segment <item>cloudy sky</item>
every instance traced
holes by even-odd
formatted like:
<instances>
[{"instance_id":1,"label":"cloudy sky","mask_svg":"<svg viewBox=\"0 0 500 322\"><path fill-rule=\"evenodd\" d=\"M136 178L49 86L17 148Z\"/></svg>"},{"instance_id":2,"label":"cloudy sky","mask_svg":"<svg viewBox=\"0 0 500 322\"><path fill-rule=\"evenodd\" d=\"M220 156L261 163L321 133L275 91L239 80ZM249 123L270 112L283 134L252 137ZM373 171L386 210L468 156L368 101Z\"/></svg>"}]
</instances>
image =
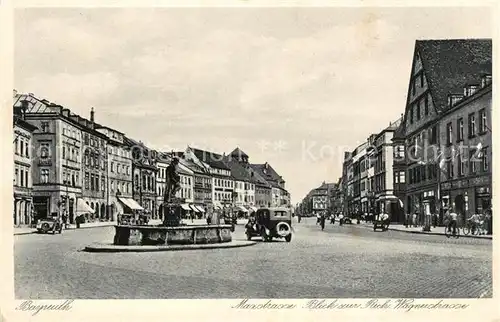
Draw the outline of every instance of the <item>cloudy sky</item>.
<instances>
[{"instance_id":1,"label":"cloudy sky","mask_svg":"<svg viewBox=\"0 0 500 322\"><path fill-rule=\"evenodd\" d=\"M489 8L382 9L302 8L237 8L93 9L18 9L15 15L15 88L60 104L87 118L92 105L96 111L96 121L116 129L159 150L184 150L188 145L227 154L238 146L248 154L252 163L269 162L285 179L294 203L300 201L308 191L326 181L336 181L340 175L343 151L353 149L372 133L379 132L403 113L415 39L492 37Z\"/></svg>"}]
</instances>

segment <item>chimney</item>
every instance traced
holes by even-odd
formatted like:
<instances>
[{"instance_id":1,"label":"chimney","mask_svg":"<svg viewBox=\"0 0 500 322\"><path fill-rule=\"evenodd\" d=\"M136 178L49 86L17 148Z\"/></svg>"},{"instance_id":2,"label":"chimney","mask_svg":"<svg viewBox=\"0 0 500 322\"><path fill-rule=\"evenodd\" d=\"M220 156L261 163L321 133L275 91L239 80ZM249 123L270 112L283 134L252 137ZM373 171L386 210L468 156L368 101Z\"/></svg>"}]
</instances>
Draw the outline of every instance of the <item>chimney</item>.
<instances>
[{"instance_id":1,"label":"chimney","mask_svg":"<svg viewBox=\"0 0 500 322\"><path fill-rule=\"evenodd\" d=\"M90 116L90 120L93 124L95 122L94 119L95 114L94 109L95 108L91 107Z\"/></svg>"}]
</instances>

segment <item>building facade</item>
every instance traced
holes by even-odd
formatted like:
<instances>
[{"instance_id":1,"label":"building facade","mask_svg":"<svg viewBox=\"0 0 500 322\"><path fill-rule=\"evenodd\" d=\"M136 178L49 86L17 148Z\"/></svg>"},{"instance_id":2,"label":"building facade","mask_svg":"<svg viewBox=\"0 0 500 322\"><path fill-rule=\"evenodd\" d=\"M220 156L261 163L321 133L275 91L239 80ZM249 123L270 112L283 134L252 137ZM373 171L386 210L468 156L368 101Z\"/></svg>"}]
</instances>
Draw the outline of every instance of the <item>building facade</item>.
<instances>
[{"instance_id":1,"label":"building facade","mask_svg":"<svg viewBox=\"0 0 500 322\"><path fill-rule=\"evenodd\" d=\"M32 210L33 206L32 193L32 186L33 182L32 173L32 156L36 152L33 148L32 139L33 133L37 128L25 121L24 115L26 111L22 107L28 108L26 105L14 109L14 122L13 126L14 138L14 175L13 188L14 192L13 199L13 222L14 226L28 226L34 223Z\"/></svg>"},{"instance_id":2,"label":"building facade","mask_svg":"<svg viewBox=\"0 0 500 322\"><path fill-rule=\"evenodd\" d=\"M443 201L444 211L452 209L460 215L462 222L475 213L484 214L486 210L491 209L492 187L492 146L491 129L492 92L491 75L484 75L478 82L464 87L464 94L459 100L454 102L450 99L449 108L441 117L440 124L439 138L443 145L442 170L440 184L440 194Z\"/></svg>"},{"instance_id":3,"label":"building facade","mask_svg":"<svg viewBox=\"0 0 500 322\"><path fill-rule=\"evenodd\" d=\"M143 213L149 215L154 219L158 219L156 183L156 177L158 169L156 165L157 161L157 152L145 146L142 142L136 141L128 137L125 137L125 142L132 156L132 181L133 191L132 195L134 200L143 208Z\"/></svg>"},{"instance_id":4,"label":"building facade","mask_svg":"<svg viewBox=\"0 0 500 322\"><path fill-rule=\"evenodd\" d=\"M442 178L439 153L443 144L449 145L445 142L441 142L441 136L437 133L449 131L446 125L439 119L455 104L462 99L463 87L468 84L479 84L483 75L491 75L491 40L481 40L459 39L457 40L434 40L416 41L407 98L404 120L405 153L406 161L406 184L405 213L416 214L421 224L432 214L438 213L442 223L444 211L448 206L446 199L440 197L440 182ZM464 216L464 210L460 216ZM457 125L464 127L468 125Z\"/></svg>"},{"instance_id":5,"label":"building facade","mask_svg":"<svg viewBox=\"0 0 500 322\"><path fill-rule=\"evenodd\" d=\"M74 223L78 208L78 204L82 198L82 159L83 141L82 130L86 124L85 120L59 105L50 102L44 99L40 99L30 94L16 94L14 98L14 109L21 107L25 112L25 121L36 127L32 137L33 152L31 156L32 160L32 195L33 208L32 221L35 222L39 219L47 217L58 217L67 216L70 223Z\"/></svg>"}]
</instances>

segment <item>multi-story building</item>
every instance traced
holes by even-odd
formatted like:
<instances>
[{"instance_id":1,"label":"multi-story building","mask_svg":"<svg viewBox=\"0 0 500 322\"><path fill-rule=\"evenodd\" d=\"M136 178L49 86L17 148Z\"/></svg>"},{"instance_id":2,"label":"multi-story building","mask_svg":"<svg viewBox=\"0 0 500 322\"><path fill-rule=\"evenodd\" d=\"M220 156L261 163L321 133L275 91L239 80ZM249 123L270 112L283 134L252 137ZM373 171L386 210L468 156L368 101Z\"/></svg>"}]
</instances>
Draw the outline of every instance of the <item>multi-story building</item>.
<instances>
[{"instance_id":1,"label":"multi-story building","mask_svg":"<svg viewBox=\"0 0 500 322\"><path fill-rule=\"evenodd\" d=\"M22 107L25 112L25 121L38 128L33 132L32 143L34 150L32 154L33 216L33 221L50 216L67 216L70 223L74 223L76 216L85 213L94 212L82 197L82 155L83 141L82 130L87 131L87 120L71 113L70 110L44 99L40 99L30 94L16 94L14 100L14 108Z\"/></svg>"},{"instance_id":2,"label":"multi-story building","mask_svg":"<svg viewBox=\"0 0 500 322\"><path fill-rule=\"evenodd\" d=\"M290 197L285 187L285 181L273 168L269 163L265 162L264 164L249 164L249 168L256 172L263 178L268 182L271 187L271 206L274 207L285 206L289 206L289 201Z\"/></svg>"},{"instance_id":3,"label":"multi-story building","mask_svg":"<svg viewBox=\"0 0 500 322\"><path fill-rule=\"evenodd\" d=\"M362 196L366 206L368 200L366 193L367 189L366 184L367 173L366 166L366 157L368 142L364 142L356 148L352 153L352 170L353 168L352 188L353 192L352 205L350 213L353 214L359 214L362 210Z\"/></svg>"},{"instance_id":4,"label":"multi-story building","mask_svg":"<svg viewBox=\"0 0 500 322\"><path fill-rule=\"evenodd\" d=\"M198 209L200 213L206 213L206 206L212 204L212 179L208 170L201 164L194 163L195 161L186 159L186 156L183 152L180 162L182 164L193 172L193 203L196 209Z\"/></svg>"},{"instance_id":5,"label":"multi-story building","mask_svg":"<svg viewBox=\"0 0 500 322\"><path fill-rule=\"evenodd\" d=\"M463 95L459 99L455 94L449 101L448 109L442 113L440 121L439 139L442 143L444 157L441 162L444 172L440 172L440 194L443 201L443 207L445 211L449 208L454 209L461 217L462 221L476 213L484 214L485 210L491 210L492 186L492 146L491 129L492 93L491 75L482 75L476 71L474 80L472 74L468 80L469 84L464 84ZM489 48L483 48L486 52Z\"/></svg>"},{"instance_id":6,"label":"multi-story building","mask_svg":"<svg viewBox=\"0 0 500 322\"><path fill-rule=\"evenodd\" d=\"M189 147L188 147L184 154L185 158L193 161L197 164L203 165L210 173L212 180L212 193L213 207L221 209L224 207L231 207L233 203L234 182L231 176L231 171L223 161L225 156L215 153Z\"/></svg>"},{"instance_id":7,"label":"multi-story building","mask_svg":"<svg viewBox=\"0 0 500 322\"><path fill-rule=\"evenodd\" d=\"M402 210L398 199L394 194L394 182L393 167L394 153L392 140L395 132L399 127L401 123L401 119L399 119L394 122L391 122L388 127L381 131L374 139L374 156L375 160L374 165L374 190L376 201L375 213L388 213L392 221L397 221L401 216Z\"/></svg>"},{"instance_id":8,"label":"multi-story building","mask_svg":"<svg viewBox=\"0 0 500 322\"><path fill-rule=\"evenodd\" d=\"M163 220L163 211L164 195L166 188L166 178L167 168L171 161L171 156L167 153L157 152L157 156L156 165L157 169L156 182L156 188L157 192L156 195L157 212L156 217Z\"/></svg>"},{"instance_id":9,"label":"multi-story building","mask_svg":"<svg viewBox=\"0 0 500 322\"><path fill-rule=\"evenodd\" d=\"M312 200L312 209L313 213L315 213L325 211L328 209L329 202L328 191L328 185L324 182L323 181L322 185L317 188L312 190L311 196Z\"/></svg>"},{"instance_id":10,"label":"multi-story building","mask_svg":"<svg viewBox=\"0 0 500 322\"><path fill-rule=\"evenodd\" d=\"M82 126L82 141L83 153L82 172L83 178L82 193L82 197L90 206L94 211L94 213L85 213L86 219L92 221L97 219L115 221L117 216L113 212L106 214L106 206L108 201L107 196L108 189L107 185L108 169L108 162L107 139L106 135L98 131L94 119L94 112L92 109L90 115L90 121L78 116L78 121ZM64 157L64 146L63 148L63 159ZM75 118L76 121L76 116L69 116Z\"/></svg>"},{"instance_id":11,"label":"multi-story building","mask_svg":"<svg viewBox=\"0 0 500 322\"><path fill-rule=\"evenodd\" d=\"M394 216L395 215L391 216L391 220L397 222L401 223L405 223L406 221L405 211L403 201L405 200L406 184L406 169L405 146L405 139L403 130L404 128L404 123L400 121L400 124L395 131L392 139L393 153L393 192L394 196L398 199L398 203L400 203L401 208L398 215Z\"/></svg>"},{"instance_id":12,"label":"multi-story building","mask_svg":"<svg viewBox=\"0 0 500 322\"><path fill-rule=\"evenodd\" d=\"M127 145L132 157L132 173L133 199L144 209L143 212L150 215L154 219L158 219L156 183L157 165L157 152L147 147L141 142L136 141L128 137L125 137L125 144Z\"/></svg>"},{"instance_id":13,"label":"multi-story building","mask_svg":"<svg viewBox=\"0 0 500 322\"><path fill-rule=\"evenodd\" d=\"M13 197L14 206L13 219L14 226L32 225L34 219L32 212L32 185L33 181L32 176L32 159L33 155L36 151L32 148L32 137L36 127L25 121L25 113L27 108L26 104L19 106L14 109L14 121L13 125L14 137L14 175L13 188L14 192Z\"/></svg>"},{"instance_id":14,"label":"multi-story building","mask_svg":"<svg viewBox=\"0 0 500 322\"><path fill-rule=\"evenodd\" d=\"M254 211L258 208L255 207L256 203L256 185L258 181L255 176L249 165L249 158L247 154L238 148L235 148L225 159L226 165L231 169L231 173L235 181L235 190L234 194L235 206L240 208L243 211Z\"/></svg>"},{"instance_id":15,"label":"multi-story building","mask_svg":"<svg viewBox=\"0 0 500 322\"><path fill-rule=\"evenodd\" d=\"M351 212L351 207L353 195L353 190L352 181L353 177L352 160L352 153L349 151L344 151L344 158L342 166L342 188L343 202L341 212L347 214Z\"/></svg>"},{"instance_id":16,"label":"multi-story building","mask_svg":"<svg viewBox=\"0 0 500 322\"><path fill-rule=\"evenodd\" d=\"M272 198L271 194L272 192L272 188L270 184L260 175L258 171L254 171L252 167L249 167L249 171L251 176L255 181L255 207L270 207L272 202Z\"/></svg>"},{"instance_id":17,"label":"multi-story building","mask_svg":"<svg viewBox=\"0 0 500 322\"><path fill-rule=\"evenodd\" d=\"M105 126L96 124L96 130L106 136L107 140L107 181L105 184L107 212L101 211L101 218L108 220L116 220L118 214L131 214L137 210L142 210L142 208L133 198L132 167L132 156L129 148L125 141L125 135L118 131Z\"/></svg>"},{"instance_id":18,"label":"multi-story building","mask_svg":"<svg viewBox=\"0 0 500 322\"><path fill-rule=\"evenodd\" d=\"M438 188L441 175L438 169L440 140L439 132L448 133L448 124L440 123L440 116L462 99L461 95L455 95L462 92L464 86L468 84L477 84L481 81L481 77L486 74L491 75L491 40L461 40L434 40L416 41L410 78L404 120L405 153L407 170L406 183L405 213L418 214L421 224L427 215L442 211L448 206L444 198L441 203L440 192ZM467 211L458 209L463 217Z\"/></svg>"}]
</instances>

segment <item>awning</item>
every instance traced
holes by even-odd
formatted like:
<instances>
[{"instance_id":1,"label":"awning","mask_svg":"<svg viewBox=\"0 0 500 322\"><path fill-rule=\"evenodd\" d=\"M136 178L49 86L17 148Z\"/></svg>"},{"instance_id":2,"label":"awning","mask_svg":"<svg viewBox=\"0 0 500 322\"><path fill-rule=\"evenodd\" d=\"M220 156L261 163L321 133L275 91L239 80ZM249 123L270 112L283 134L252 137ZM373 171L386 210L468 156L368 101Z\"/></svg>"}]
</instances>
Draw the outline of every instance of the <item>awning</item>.
<instances>
[{"instance_id":1,"label":"awning","mask_svg":"<svg viewBox=\"0 0 500 322\"><path fill-rule=\"evenodd\" d=\"M193 211L198 212L200 212L198 208L194 205L190 205L190 207Z\"/></svg>"},{"instance_id":2,"label":"awning","mask_svg":"<svg viewBox=\"0 0 500 322\"><path fill-rule=\"evenodd\" d=\"M144 208L139 205L134 199L128 198L118 197L119 202L120 201L132 210L144 210Z\"/></svg>"},{"instance_id":3,"label":"awning","mask_svg":"<svg viewBox=\"0 0 500 322\"><path fill-rule=\"evenodd\" d=\"M200 212L204 213L205 211L205 209L201 206L196 205L195 207L200 211L198 212Z\"/></svg>"},{"instance_id":4,"label":"awning","mask_svg":"<svg viewBox=\"0 0 500 322\"><path fill-rule=\"evenodd\" d=\"M78 214L90 213L92 214L95 212L87 203L86 201L80 198L77 199L76 212Z\"/></svg>"},{"instance_id":5,"label":"awning","mask_svg":"<svg viewBox=\"0 0 500 322\"><path fill-rule=\"evenodd\" d=\"M187 211L190 211L191 209L188 204L181 204L181 208Z\"/></svg>"},{"instance_id":6,"label":"awning","mask_svg":"<svg viewBox=\"0 0 500 322\"><path fill-rule=\"evenodd\" d=\"M241 206L237 207L242 211L244 212L248 212L248 211L245 207Z\"/></svg>"}]
</instances>

